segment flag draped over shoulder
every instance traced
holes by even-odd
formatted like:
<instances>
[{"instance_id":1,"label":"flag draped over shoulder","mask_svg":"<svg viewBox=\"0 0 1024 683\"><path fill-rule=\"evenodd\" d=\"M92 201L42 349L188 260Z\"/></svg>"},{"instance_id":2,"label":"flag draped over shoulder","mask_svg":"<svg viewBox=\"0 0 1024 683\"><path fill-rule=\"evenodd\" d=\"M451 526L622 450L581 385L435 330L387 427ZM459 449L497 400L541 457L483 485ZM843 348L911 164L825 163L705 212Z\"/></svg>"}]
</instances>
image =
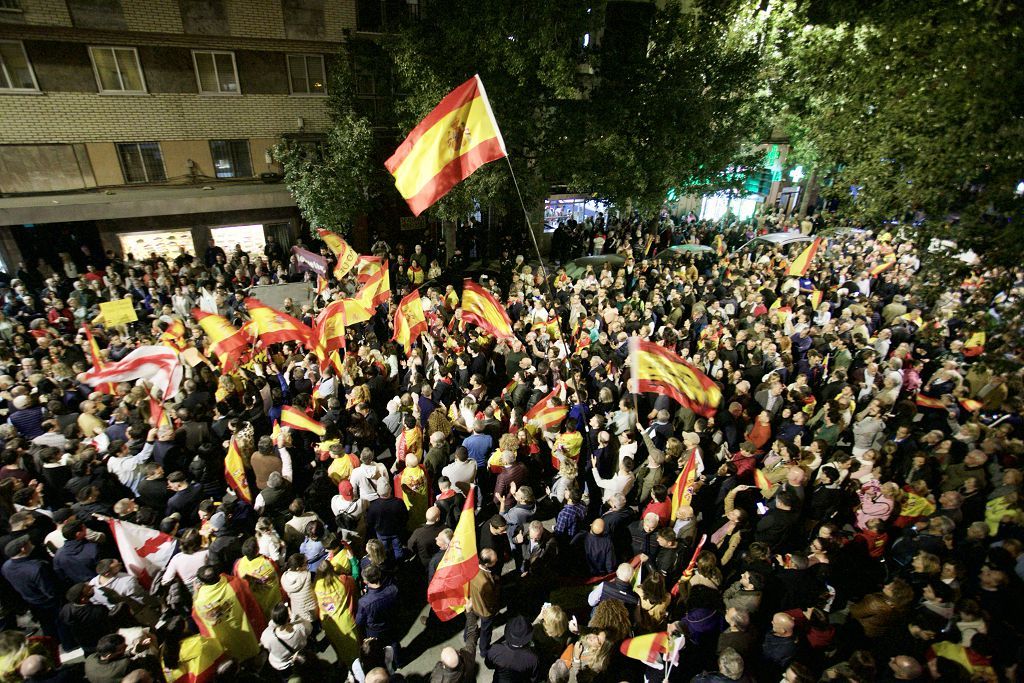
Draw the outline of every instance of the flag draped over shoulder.
<instances>
[{"instance_id":1,"label":"flag draped over shoulder","mask_svg":"<svg viewBox=\"0 0 1024 683\"><path fill-rule=\"evenodd\" d=\"M251 318L252 331L257 336L267 345L292 341L296 341L311 349L314 344L314 334L311 328L290 315L272 308L254 298L246 298L245 304Z\"/></svg>"},{"instance_id":2,"label":"flag draped over shoulder","mask_svg":"<svg viewBox=\"0 0 1024 683\"><path fill-rule=\"evenodd\" d=\"M555 401L556 398L561 399L565 390L564 383L558 382L553 390L541 399L525 413L524 418L526 422L532 421L539 425L546 431L555 431L568 414L568 408L563 401Z\"/></svg>"},{"instance_id":3,"label":"flag draped over shoulder","mask_svg":"<svg viewBox=\"0 0 1024 683\"><path fill-rule=\"evenodd\" d=\"M479 570L475 529L474 499L475 489L471 488L456 526L452 539L439 564L428 586L427 596L430 606L441 621L448 621L464 611L469 583Z\"/></svg>"},{"instance_id":4,"label":"flag draped over shoulder","mask_svg":"<svg viewBox=\"0 0 1024 683\"><path fill-rule=\"evenodd\" d=\"M108 363L102 368L93 368L82 376L82 383L93 385L142 379L148 381L160 390L163 399L170 399L176 394L184 373L177 352L165 346L139 346L120 361Z\"/></svg>"},{"instance_id":5,"label":"flag draped over shoulder","mask_svg":"<svg viewBox=\"0 0 1024 683\"><path fill-rule=\"evenodd\" d=\"M787 274L791 276L803 277L809 269L811 263L819 250L822 240L821 238L817 238L807 247L801 253L790 265Z\"/></svg>"},{"instance_id":6,"label":"flag draped over shoulder","mask_svg":"<svg viewBox=\"0 0 1024 683\"><path fill-rule=\"evenodd\" d=\"M418 336L428 328L418 288L403 298L396 309L394 316L394 334L393 339L402 343L406 354L410 353L412 345Z\"/></svg>"},{"instance_id":7,"label":"flag draped over shoulder","mask_svg":"<svg viewBox=\"0 0 1024 683\"><path fill-rule=\"evenodd\" d=\"M237 329L223 316L207 313L195 307L191 313L211 342L210 349L217 358L223 372L230 372L237 367L238 361L249 346L252 340L241 330Z\"/></svg>"},{"instance_id":8,"label":"flag draped over shoulder","mask_svg":"<svg viewBox=\"0 0 1024 683\"><path fill-rule=\"evenodd\" d=\"M481 166L487 163L507 156L505 145L480 78L475 75L450 93L413 129L391 157L385 163L387 170L394 176L396 187L408 204L414 215L418 216Z\"/></svg>"},{"instance_id":9,"label":"flag draped over shoulder","mask_svg":"<svg viewBox=\"0 0 1024 683\"><path fill-rule=\"evenodd\" d=\"M465 279L461 304L462 314L462 320L476 325L489 334L499 339L513 337L511 321L504 307L488 292L476 283Z\"/></svg>"},{"instance_id":10,"label":"flag draped over shoulder","mask_svg":"<svg viewBox=\"0 0 1024 683\"><path fill-rule=\"evenodd\" d=\"M212 585L201 585L194 595L192 615L201 635L217 640L232 657L243 662L260 653L260 637L266 627L266 620L247 583L242 579L222 574L219 582Z\"/></svg>"},{"instance_id":11,"label":"flag draped over shoulder","mask_svg":"<svg viewBox=\"0 0 1024 683\"><path fill-rule=\"evenodd\" d=\"M670 490L671 498L670 506L671 512L671 520L676 520L679 508L685 505L689 505L691 501L693 493L693 486L697 476L697 456L695 452L691 452L690 456L687 461Z\"/></svg>"},{"instance_id":12,"label":"flag draped over shoulder","mask_svg":"<svg viewBox=\"0 0 1024 683\"><path fill-rule=\"evenodd\" d=\"M323 424L307 416L305 412L292 406L283 406L281 412L281 424L299 430L311 432L319 436L323 436L325 432Z\"/></svg>"},{"instance_id":13,"label":"flag draped over shoulder","mask_svg":"<svg viewBox=\"0 0 1024 683\"><path fill-rule=\"evenodd\" d=\"M177 550L177 540L172 536L147 527L111 518L108 523L125 567L131 574L137 578L142 586L148 590L156 574L163 569Z\"/></svg>"},{"instance_id":14,"label":"flag draped over shoulder","mask_svg":"<svg viewBox=\"0 0 1024 683\"><path fill-rule=\"evenodd\" d=\"M634 393L650 392L667 396L693 411L706 417L712 416L721 399L721 390L712 380L670 350L648 341L633 337L630 341L630 365L631 371L630 390Z\"/></svg>"},{"instance_id":15,"label":"flag draped over shoulder","mask_svg":"<svg viewBox=\"0 0 1024 683\"><path fill-rule=\"evenodd\" d=\"M318 231L321 238L335 256L337 261L333 273L335 278L340 279L351 270L356 263L359 257L358 252L354 249L338 234L320 227Z\"/></svg>"},{"instance_id":16,"label":"flag draped over shoulder","mask_svg":"<svg viewBox=\"0 0 1024 683\"><path fill-rule=\"evenodd\" d=\"M210 683L215 680L218 666L225 656L225 650L216 639L203 637L197 634L183 639L180 643L178 662L175 668L168 668L166 664L161 661L164 680L168 683Z\"/></svg>"},{"instance_id":17,"label":"flag draped over shoulder","mask_svg":"<svg viewBox=\"0 0 1024 683\"><path fill-rule=\"evenodd\" d=\"M224 459L224 466L226 482L237 495L247 503L252 504L253 499L244 468L244 462L234 437L231 437L228 451Z\"/></svg>"}]
</instances>

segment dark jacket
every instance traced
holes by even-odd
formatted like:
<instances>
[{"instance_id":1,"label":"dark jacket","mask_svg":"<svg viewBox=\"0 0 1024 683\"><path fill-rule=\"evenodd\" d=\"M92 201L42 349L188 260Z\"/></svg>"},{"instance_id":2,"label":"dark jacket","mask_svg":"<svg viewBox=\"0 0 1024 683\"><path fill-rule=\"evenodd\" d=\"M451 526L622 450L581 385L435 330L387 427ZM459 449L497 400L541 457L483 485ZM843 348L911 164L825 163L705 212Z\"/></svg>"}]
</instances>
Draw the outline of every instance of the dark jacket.
<instances>
[{"instance_id":1,"label":"dark jacket","mask_svg":"<svg viewBox=\"0 0 1024 683\"><path fill-rule=\"evenodd\" d=\"M510 646L502 642L491 646L486 655L485 662L487 667L494 670L493 683L532 683L540 679L540 660L536 653L528 647L519 648Z\"/></svg>"},{"instance_id":2,"label":"dark jacket","mask_svg":"<svg viewBox=\"0 0 1024 683\"><path fill-rule=\"evenodd\" d=\"M12 586L21 596L28 605L57 609L59 602L56 580L49 562L42 561L29 558L16 558L7 560L2 567L2 574Z\"/></svg>"},{"instance_id":3,"label":"dark jacket","mask_svg":"<svg viewBox=\"0 0 1024 683\"><path fill-rule=\"evenodd\" d=\"M616 569L616 563L614 549L611 539L607 534L597 535L589 532L585 535L584 544L584 550L589 576L602 576L610 573Z\"/></svg>"},{"instance_id":4,"label":"dark jacket","mask_svg":"<svg viewBox=\"0 0 1024 683\"><path fill-rule=\"evenodd\" d=\"M366 594L359 599L356 617L356 623L362 630L365 637L372 637L379 638L385 643L389 644L397 640L397 634L394 629L394 615L398 605L398 589L396 585L391 584L374 589L369 589Z\"/></svg>"},{"instance_id":5,"label":"dark jacket","mask_svg":"<svg viewBox=\"0 0 1024 683\"><path fill-rule=\"evenodd\" d=\"M137 500L141 506L148 507L160 513L165 509L167 502L171 496L171 492L167 488L167 482L165 478L151 480L145 479L139 483Z\"/></svg>"},{"instance_id":6,"label":"dark jacket","mask_svg":"<svg viewBox=\"0 0 1024 683\"><path fill-rule=\"evenodd\" d=\"M438 550L436 543L437 536L445 527L442 523L425 524L414 530L410 536L407 546L417 557L425 568L429 563L431 558Z\"/></svg>"},{"instance_id":7,"label":"dark jacket","mask_svg":"<svg viewBox=\"0 0 1024 683\"><path fill-rule=\"evenodd\" d=\"M388 498L379 498L370 502L366 512L367 533L385 536L397 536L403 534L406 528L408 517L408 512L404 502L394 497Z\"/></svg>"},{"instance_id":8,"label":"dark jacket","mask_svg":"<svg viewBox=\"0 0 1024 683\"><path fill-rule=\"evenodd\" d=\"M108 610L103 606L90 603L82 605L69 603L62 607L59 614L60 620L68 628L75 640L83 649L87 655L95 651L99 639L108 634L112 633L116 630L111 623Z\"/></svg>"},{"instance_id":9,"label":"dark jacket","mask_svg":"<svg viewBox=\"0 0 1024 683\"><path fill-rule=\"evenodd\" d=\"M64 545L57 551L53 559L53 566L59 578L69 585L81 582L88 582L97 575L95 568L99 555L97 544L81 539L65 540Z\"/></svg>"}]
</instances>

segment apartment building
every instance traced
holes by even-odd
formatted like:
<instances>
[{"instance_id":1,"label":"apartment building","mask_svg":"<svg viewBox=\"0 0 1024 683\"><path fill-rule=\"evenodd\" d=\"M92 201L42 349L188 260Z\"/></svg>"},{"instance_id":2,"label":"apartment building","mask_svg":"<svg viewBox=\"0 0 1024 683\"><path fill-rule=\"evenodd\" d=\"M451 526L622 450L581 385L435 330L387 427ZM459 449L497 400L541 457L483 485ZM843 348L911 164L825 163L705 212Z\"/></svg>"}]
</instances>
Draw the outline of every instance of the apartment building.
<instances>
[{"instance_id":1,"label":"apartment building","mask_svg":"<svg viewBox=\"0 0 1024 683\"><path fill-rule=\"evenodd\" d=\"M346 59L346 43L355 32L380 30L393 1L371 0L0 0L0 257L7 272L41 257L59 264L59 251L81 260L83 253L111 249L123 253L177 253L179 245L200 256L212 235L223 247L261 248L266 235L285 241L296 235L301 219L269 151L286 136L315 140L327 127L327 71L333 59Z\"/></svg>"}]
</instances>

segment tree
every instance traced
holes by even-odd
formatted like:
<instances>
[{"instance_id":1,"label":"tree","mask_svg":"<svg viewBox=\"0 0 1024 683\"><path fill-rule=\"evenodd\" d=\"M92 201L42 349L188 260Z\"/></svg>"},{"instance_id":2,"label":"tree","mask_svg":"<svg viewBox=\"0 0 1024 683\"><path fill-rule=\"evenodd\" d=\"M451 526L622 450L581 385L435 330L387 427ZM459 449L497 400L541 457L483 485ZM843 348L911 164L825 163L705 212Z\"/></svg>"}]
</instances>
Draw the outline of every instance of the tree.
<instances>
[{"instance_id":1,"label":"tree","mask_svg":"<svg viewBox=\"0 0 1024 683\"><path fill-rule=\"evenodd\" d=\"M346 60L336 57L329 65L328 106L331 124L322 142L288 138L274 149L274 157L283 164L285 180L304 218L314 227L323 227L343 233L348 231L355 219L370 211L373 199L383 191L386 174L375 158L375 140L370 122L355 110L351 74Z\"/></svg>"},{"instance_id":2,"label":"tree","mask_svg":"<svg viewBox=\"0 0 1024 683\"><path fill-rule=\"evenodd\" d=\"M594 3L593 9L576 0L435 0L425 7L421 20L406 27L386 46L394 59L401 90L409 95L399 103L399 127L407 132L450 90L477 72L482 77L528 206L536 204L555 184L652 212L662 205L668 190L700 176L720 180L719 172L742 157L765 134L763 101L768 92L756 86L764 51L757 39L761 20L752 12L737 16L706 1L700 14L684 14L674 2L661 9L633 2L621 16L604 16L612 4ZM474 199L506 213L520 210L505 165L491 163L450 193L432 211L443 218L459 219L471 209Z\"/></svg>"},{"instance_id":3,"label":"tree","mask_svg":"<svg viewBox=\"0 0 1024 683\"><path fill-rule=\"evenodd\" d=\"M776 14L774 42L780 58L774 80L785 104L783 117L798 153L829 174L825 196L842 200L842 211L871 226L891 219L919 223L913 234L924 256L923 282L932 286L928 296L933 302L953 283L960 282L971 267L954 257L959 251L974 250L987 266L1019 267L1024 251L1021 235L1024 200L1014 190L1024 174L1024 54L1020 49L1024 13L1020 6L995 0L877 0L858 12L858 3L809 3L789 5ZM959 315L969 317L986 308L998 292L1010 292L1009 271L992 272L983 296L969 297ZM934 237L957 242L956 250L928 250ZM1009 331L993 319L989 321L998 330Z\"/></svg>"}]
</instances>

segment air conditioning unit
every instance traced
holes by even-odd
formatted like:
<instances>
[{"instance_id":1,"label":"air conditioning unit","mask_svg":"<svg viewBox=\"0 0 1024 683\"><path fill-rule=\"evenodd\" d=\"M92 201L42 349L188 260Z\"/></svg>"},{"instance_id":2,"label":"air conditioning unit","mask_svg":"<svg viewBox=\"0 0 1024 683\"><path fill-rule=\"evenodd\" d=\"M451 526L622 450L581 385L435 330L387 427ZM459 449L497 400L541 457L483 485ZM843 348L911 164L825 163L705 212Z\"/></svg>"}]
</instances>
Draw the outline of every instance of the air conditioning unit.
<instances>
[{"instance_id":1,"label":"air conditioning unit","mask_svg":"<svg viewBox=\"0 0 1024 683\"><path fill-rule=\"evenodd\" d=\"M279 173L273 172L265 172L260 174L260 180L265 183L271 184L274 183L280 183L283 179L283 175Z\"/></svg>"}]
</instances>

